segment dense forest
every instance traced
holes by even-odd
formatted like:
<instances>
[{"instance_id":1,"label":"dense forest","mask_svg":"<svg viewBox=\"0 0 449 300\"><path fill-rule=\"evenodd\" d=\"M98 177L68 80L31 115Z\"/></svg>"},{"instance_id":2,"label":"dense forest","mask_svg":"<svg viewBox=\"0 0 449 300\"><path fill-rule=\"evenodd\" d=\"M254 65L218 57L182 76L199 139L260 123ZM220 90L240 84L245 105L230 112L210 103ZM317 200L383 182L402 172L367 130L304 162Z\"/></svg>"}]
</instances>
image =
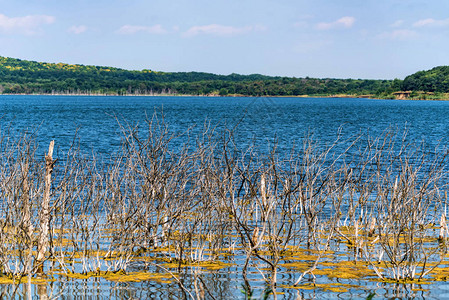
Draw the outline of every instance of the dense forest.
<instances>
[{"instance_id":1,"label":"dense forest","mask_svg":"<svg viewBox=\"0 0 449 300\"><path fill-rule=\"evenodd\" d=\"M111 67L47 63L0 57L0 93L7 94L109 94L118 95L141 94L207 95L278 96L297 96L308 95L312 96L347 95L366 97L393 98L394 92L404 90L416 91L412 96L422 96L429 92L445 93L449 91L449 67L440 67L427 71L421 71L407 77L404 81L396 79L392 80L334 79L327 78L323 79L312 78L276 77L257 74L247 75L232 74L228 75L220 75L198 72L159 72L146 69L139 71L133 71Z\"/></svg>"},{"instance_id":2,"label":"dense forest","mask_svg":"<svg viewBox=\"0 0 449 300\"><path fill-rule=\"evenodd\" d=\"M427 71L420 71L406 77L403 82L402 87L405 90L430 92L447 93L449 92L449 66L439 66Z\"/></svg>"}]
</instances>

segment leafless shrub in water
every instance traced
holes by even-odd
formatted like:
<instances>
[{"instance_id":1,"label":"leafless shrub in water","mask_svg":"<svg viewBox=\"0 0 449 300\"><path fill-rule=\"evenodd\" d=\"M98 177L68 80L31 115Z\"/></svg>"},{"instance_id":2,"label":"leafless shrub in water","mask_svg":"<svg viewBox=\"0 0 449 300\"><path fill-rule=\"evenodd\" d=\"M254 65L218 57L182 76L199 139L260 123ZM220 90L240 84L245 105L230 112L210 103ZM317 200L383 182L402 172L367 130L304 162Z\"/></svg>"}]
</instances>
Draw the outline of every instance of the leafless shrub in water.
<instances>
[{"instance_id":1,"label":"leafless shrub in water","mask_svg":"<svg viewBox=\"0 0 449 300\"><path fill-rule=\"evenodd\" d=\"M447 231L445 204L447 152L428 152L423 145L412 145L403 137L388 132L381 138L358 136L343 141L341 134L333 144L324 146L306 137L299 149L293 148L289 156L279 153L275 145L267 155L262 155L255 145L242 149L235 143L232 130L224 130L221 135L213 128L206 126L201 136L191 136L190 131L173 135L163 120L156 115L147 122L148 131L142 133L140 127L122 126L123 147L106 162L98 161L94 155L81 155L80 149L72 148L61 161L54 162L50 184L48 180L48 167L43 156L36 152L37 147L32 137L25 135L15 140L4 136L0 137L0 194L2 218L0 222L0 261L2 273L22 277L45 273L57 264L66 272L127 271L135 257L150 256L177 263L179 271L185 265L195 267L194 282L199 298L209 290L201 280L200 263L217 260L224 255L244 255L242 274L249 290L248 268L258 269L260 262L270 270L265 278L272 291L276 292L277 274L285 257L301 248L317 254L317 259L308 270L299 275L296 285L308 274L312 275L320 260L332 243L339 248L344 244L356 260L366 260L380 278L406 279L423 278L442 260L447 250ZM40 243L45 229L48 242ZM433 233L439 223L438 235Z\"/></svg>"}]
</instances>

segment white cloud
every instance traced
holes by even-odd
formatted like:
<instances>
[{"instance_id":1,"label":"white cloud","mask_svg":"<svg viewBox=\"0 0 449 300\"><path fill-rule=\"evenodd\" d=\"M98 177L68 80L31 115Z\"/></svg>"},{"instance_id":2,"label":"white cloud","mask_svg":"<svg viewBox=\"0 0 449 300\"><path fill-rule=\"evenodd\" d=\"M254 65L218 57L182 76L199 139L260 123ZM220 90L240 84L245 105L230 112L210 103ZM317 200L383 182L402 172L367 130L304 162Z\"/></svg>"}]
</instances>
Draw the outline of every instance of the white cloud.
<instances>
[{"instance_id":1,"label":"white cloud","mask_svg":"<svg viewBox=\"0 0 449 300\"><path fill-rule=\"evenodd\" d=\"M396 28L402 26L404 22L404 20L398 20L396 21L389 26Z\"/></svg>"},{"instance_id":2,"label":"white cloud","mask_svg":"<svg viewBox=\"0 0 449 300\"><path fill-rule=\"evenodd\" d=\"M21 17L9 17L0 13L0 32L12 34L13 33L32 35L40 32L40 26L43 25L51 24L55 22L55 18L53 16L41 15L32 15Z\"/></svg>"},{"instance_id":3,"label":"white cloud","mask_svg":"<svg viewBox=\"0 0 449 300\"><path fill-rule=\"evenodd\" d=\"M297 21L299 22L295 22L293 25L294 29L295 28L303 29L308 28L309 25L308 22L304 21Z\"/></svg>"},{"instance_id":4,"label":"white cloud","mask_svg":"<svg viewBox=\"0 0 449 300\"><path fill-rule=\"evenodd\" d=\"M88 28L88 27L84 25L78 25L80 26L73 25L75 26L71 26L68 30L68 32L76 34L80 34L86 32Z\"/></svg>"},{"instance_id":5,"label":"white cloud","mask_svg":"<svg viewBox=\"0 0 449 300\"><path fill-rule=\"evenodd\" d=\"M389 32L385 32L379 35L378 37L382 39L401 40L407 40L414 39L418 37L418 33L412 30L404 29L400 29Z\"/></svg>"},{"instance_id":6,"label":"white cloud","mask_svg":"<svg viewBox=\"0 0 449 300\"><path fill-rule=\"evenodd\" d=\"M431 18L426 18L428 19L423 19L419 20L412 25L415 27L444 27L449 26L449 17L448 19L438 20Z\"/></svg>"},{"instance_id":7,"label":"white cloud","mask_svg":"<svg viewBox=\"0 0 449 300\"><path fill-rule=\"evenodd\" d=\"M337 28L351 28L355 22L357 20L353 17L347 16L345 16L333 22L328 23L322 22L323 23L318 23L316 27L320 30L327 30Z\"/></svg>"},{"instance_id":8,"label":"white cloud","mask_svg":"<svg viewBox=\"0 0 449 300\"><path fill-rule=\"evenodd\" d=\"M183 35L186 37L191 37L203 34L209 35L222 36L233 36L237 35L244 34L255 31L263 31L267 29L263 26L258 25L254 26L237 27L220 25L216 24L209 24L211 25L199 26L194 26L187 30Z\"/></svg>"},{"instance_id":9,"label":"white cloud","mask_svg":"<svg viewBox=\"0 0 449 300\"><path fill-rule=\"evenodd\" d=\"M140 32L152 34L163 34L167 33L167 30L166 30L159 24L152 26L142 26L126 25L122 26L118 31L117 29L117 33L122 34L128 35L135 34Z\"/></svg>"}]
</instances>

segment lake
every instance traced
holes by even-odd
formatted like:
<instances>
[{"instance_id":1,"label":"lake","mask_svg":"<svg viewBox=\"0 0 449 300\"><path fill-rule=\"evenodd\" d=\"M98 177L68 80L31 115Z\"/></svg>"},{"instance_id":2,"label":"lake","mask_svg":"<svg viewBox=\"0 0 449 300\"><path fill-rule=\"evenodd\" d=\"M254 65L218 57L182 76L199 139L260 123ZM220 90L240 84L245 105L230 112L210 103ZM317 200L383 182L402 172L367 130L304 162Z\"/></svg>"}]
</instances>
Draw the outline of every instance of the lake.
<instances>
[{"instance_id":1,"label":"lake","mask_svg":"<svg viewBox=\"0 0 449 300\"><path fill-rule=\"evenodd\" d=\"M118 123L145 126L145 120L152 117L154 112L163 112L165 121L173 132L183 132L192 127L201 131L205 122L230 129L235 128L235 135L239 144L248 144L252 141L265 144L276 139L281 148L288 149L294 143L298 143L307 133L312 133L317 140L330 143L336 138L340 126L344 135L367 133L375 137L390 128L399 132L407 129L411 139L424 140L432 145L440 142L447 143L449 128L449 101L413 101L334 98L263 98L164 97L76 96L12 96L2 95L0 99L1 123L2 127L11 125L15 131L37 130L39 134L39 142L46 143L52 139L56 139L56 145L64 149L70 144L77 133L83 149L106 154L111 153L120 143L120 131Z\"/></svg>"},{"instance_id":2,"label":"lake","mask_svg":"<svg viewBox=\"0 0 449 300\"><path fill-rule=\"evenodd\" d=\"M253 145L255 154L267 155L275 144L280 157L287 157L291 150L302 143L305 136L311 136L322 148L331 145L340 135L345 139L360 135L381 136L388 130L402 134L407 131L407 141L413 143L424 143L425 147L443 149L447 147L449 127L449 101L410 101L342 98L296 98L190 97L86 96L42 96L0 95L0 123L2 134L20 135L26 132L34 132L38 145L37 156L43 156L51 140L55 140L56 150L54 157L62 159L75 140L81 152L88 156L94 153L99 158L106 160L120 151L122 139L121 128L139 128L143 136L147 136L146 123L156 111L158 120L163 119L171 133L181 134L175 141L195 144L195 139L207 126L215 128L216 135L222 134L225 128L231 131L237 148L241 150ZM289 299L299 297L306 299L320 298L366 298L372 293L375 298L417 297L435 299L448 295L449 289L445 283L433 283L430 287L417 283L396 285L358 277L341 279L325 274L318 275L318 285L309 288L310 278L301 290L292 287L300 273L298 265L279 268L277 297ZM123 299L166 298L176 299L190 296L180 286L179 282L168 278L132 281L109 280L96 276L81 278L58 275L55 280L48 283L44 291L41 285L33 284L28 290L25 284L14 294L17 299L30 295L42 295L57 296L63 299ZM267 287L264 279L267 275L267 264L252 262L246 281L242 277L242 266L244 255L243 251L225 261L230 264L223 267L204 267L198 274L186 267L179 276L183 286L193 293L195 276L201 276L207 299L213 297L217 299L242 298L251 294L257 299L263 297ZM153 273L167 273L158 266L144 264L146 269ZM129 265L128 272L141 271L143 263ZM335 246L334 252L341 261L346 252ZM291 261L310 259L294 255ZM332 150L337 152L345 147L344 143ZM11 287L5 285L4 290L11 295ZM186 137L193 137L191 141Z\"/></svg>"}]
</instances>

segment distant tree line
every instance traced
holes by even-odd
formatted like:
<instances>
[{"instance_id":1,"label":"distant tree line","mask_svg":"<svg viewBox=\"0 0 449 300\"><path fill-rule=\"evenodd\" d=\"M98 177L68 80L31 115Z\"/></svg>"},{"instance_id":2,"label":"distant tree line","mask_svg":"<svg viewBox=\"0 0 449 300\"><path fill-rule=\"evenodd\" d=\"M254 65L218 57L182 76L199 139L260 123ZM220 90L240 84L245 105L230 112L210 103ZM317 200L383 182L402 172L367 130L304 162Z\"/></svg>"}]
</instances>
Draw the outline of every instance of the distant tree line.
<instances>
[{"instance_id":1,"label":"distant tree line","mask_svg":"<svg viewBox=\"0 0 449 300\"><path fill-rule=\"evenodd\" d=\"M44 94L59 93L98 93L123 95L128 94L172 94L195 95L207 95L280 96L315 95L368 95L385 98L392 97L393 92L403 90L416 90L434 92L449 92L449 67L440 67L427 71L421 71L407 77L404 81L398 80L328 79L281 77L265 76L260 74L244 75L235 74L221 75L199 72L157 72L150 70L133 71L111 67L45 63L4 57L0 57L0 93L23 93L27 94L40 93Z\"/></svg>"},{"instance_id":2,"label":"distant tree line","mask_svg":"<svg viewBox=\"0 0 449 300\"><path fill-rule=\"evenodd\" d=\"M439 66L427 71L420 71L406 77L402 84L402 90L419 91L445 93L449 93L449 66Z\"/></svg>"}]
</instances>

